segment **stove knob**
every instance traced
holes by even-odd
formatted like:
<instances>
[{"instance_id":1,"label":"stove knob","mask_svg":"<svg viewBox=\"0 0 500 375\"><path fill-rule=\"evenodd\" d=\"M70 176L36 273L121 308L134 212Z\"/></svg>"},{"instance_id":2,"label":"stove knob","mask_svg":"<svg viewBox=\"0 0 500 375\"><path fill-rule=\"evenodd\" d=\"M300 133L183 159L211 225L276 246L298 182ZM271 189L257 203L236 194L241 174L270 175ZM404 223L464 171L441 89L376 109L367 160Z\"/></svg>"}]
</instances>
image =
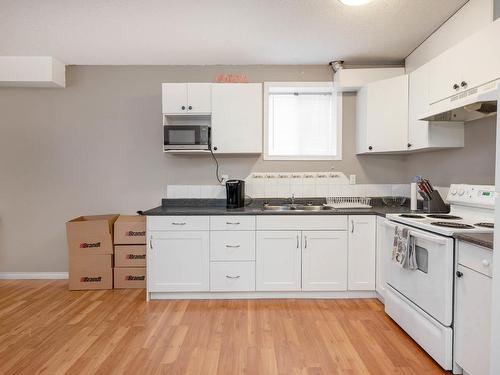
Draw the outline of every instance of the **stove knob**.
<instances>
[{"instance_id":1,"label":"stove knob","mask_svg":"<svg viewBox=\"0 0 500 375\"><path fill-rule=\"evenodd\" d=\"M463 196L465 194L465 190L461 189L458 191L458 195L461 196Z\"/></svg>"},{"instance_id":2,"label":"stove knob","mask_svg":"<svg viewBox=\"0 0 500 375\"><path fill-rule=\"evenodd\" d=\"M451 190L451 193L454 197L457 193L457 192L454 188L454 190Z\"/></svg>"}]
</instances>

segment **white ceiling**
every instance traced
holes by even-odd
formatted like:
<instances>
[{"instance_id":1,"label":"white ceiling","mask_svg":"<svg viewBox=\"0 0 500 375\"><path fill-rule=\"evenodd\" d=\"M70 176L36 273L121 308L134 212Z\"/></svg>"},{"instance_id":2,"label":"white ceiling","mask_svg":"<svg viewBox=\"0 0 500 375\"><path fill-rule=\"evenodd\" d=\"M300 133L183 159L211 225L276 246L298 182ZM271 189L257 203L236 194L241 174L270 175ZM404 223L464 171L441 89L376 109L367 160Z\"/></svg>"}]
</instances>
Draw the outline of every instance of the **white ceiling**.
<instances>
[{"instance_id":1,"label":"white ceiling","mask_svg":"<svg viewBox=\"0 0 500 375\"><path fill-rule=\"evenodd\" d=\"M0 55L50 55L58 58L67 64L270 64L323 64L335 59L342 59L353 62L396 61L404 58L435 29L468 0L374 0L366 6L348 7L335 0L45 0L0 0Z\"/></svg>"}]
</instances>

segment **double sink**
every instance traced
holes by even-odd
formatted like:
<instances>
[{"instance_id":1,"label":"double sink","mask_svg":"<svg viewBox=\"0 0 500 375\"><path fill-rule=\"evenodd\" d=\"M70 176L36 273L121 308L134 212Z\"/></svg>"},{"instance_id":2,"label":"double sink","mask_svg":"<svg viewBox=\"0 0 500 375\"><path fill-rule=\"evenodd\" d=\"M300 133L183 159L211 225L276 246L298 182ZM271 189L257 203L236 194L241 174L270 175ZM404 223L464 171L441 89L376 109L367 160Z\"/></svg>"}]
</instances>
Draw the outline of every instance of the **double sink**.
<instances>
[{"instance_id":1,"label":"double sink","mask_svg":"<svg viewBox=\"0 0 500 375\"><path fill-rule=\"evenodd\" d=\"M335 210L331 207L323 205L303 204L289 204L277 205L263 204L263 211L316 211Z\"/></svg>"}]
</instances>

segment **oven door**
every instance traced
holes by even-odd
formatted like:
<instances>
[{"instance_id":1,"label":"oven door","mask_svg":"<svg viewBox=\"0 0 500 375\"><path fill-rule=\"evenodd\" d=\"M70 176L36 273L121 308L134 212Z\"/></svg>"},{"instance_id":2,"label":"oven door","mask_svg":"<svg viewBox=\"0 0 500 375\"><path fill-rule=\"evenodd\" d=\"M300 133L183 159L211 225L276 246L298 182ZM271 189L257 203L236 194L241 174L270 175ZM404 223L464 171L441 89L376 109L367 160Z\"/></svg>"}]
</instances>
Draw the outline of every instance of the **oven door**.
<instances>
[{"instance_id":1,"label":"oven door","mask_svg":"<svg viewBox=\"0 0 500 375\"><path fill-rule=\"evenodd\" d=\"M190 125L164 125L164 150L208 150L210 145L210 126Z\"/></svg>"},{"instance_id":2,"label":"oven door","mask_svg":"<svg viewBox=\"0 0 500 375\"><path fill-rule=\"evenodd\" d=\"M434 234L407 226L386 221L387 235L393 237L396 226L409 228L411 239L415 244L418 266L417 270L404 269L397 263L391 260L389 267L388 284L414 304L445 326L451 326L453 310L454 250L454 239Z\"/></svg>"}]
</instances>

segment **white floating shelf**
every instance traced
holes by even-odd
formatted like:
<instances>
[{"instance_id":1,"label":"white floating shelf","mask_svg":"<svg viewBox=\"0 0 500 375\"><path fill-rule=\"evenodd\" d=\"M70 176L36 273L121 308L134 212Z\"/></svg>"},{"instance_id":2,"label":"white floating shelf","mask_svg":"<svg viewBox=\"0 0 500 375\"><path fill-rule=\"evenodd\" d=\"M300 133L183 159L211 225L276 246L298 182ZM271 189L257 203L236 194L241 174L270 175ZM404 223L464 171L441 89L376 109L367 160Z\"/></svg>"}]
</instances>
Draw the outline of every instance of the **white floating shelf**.
<instances>
[{"instance_id":1,"label":"white floating shelf","mask_svg":"<svg viewBox=\"0 0 500 375\"><path fill-rule=\"evenodd\" d=\"M53 88L65 88L65 64L54 58L49 56L0 56L0 86L7 87L30 87Z\"/></svg>"}]
</instances>

